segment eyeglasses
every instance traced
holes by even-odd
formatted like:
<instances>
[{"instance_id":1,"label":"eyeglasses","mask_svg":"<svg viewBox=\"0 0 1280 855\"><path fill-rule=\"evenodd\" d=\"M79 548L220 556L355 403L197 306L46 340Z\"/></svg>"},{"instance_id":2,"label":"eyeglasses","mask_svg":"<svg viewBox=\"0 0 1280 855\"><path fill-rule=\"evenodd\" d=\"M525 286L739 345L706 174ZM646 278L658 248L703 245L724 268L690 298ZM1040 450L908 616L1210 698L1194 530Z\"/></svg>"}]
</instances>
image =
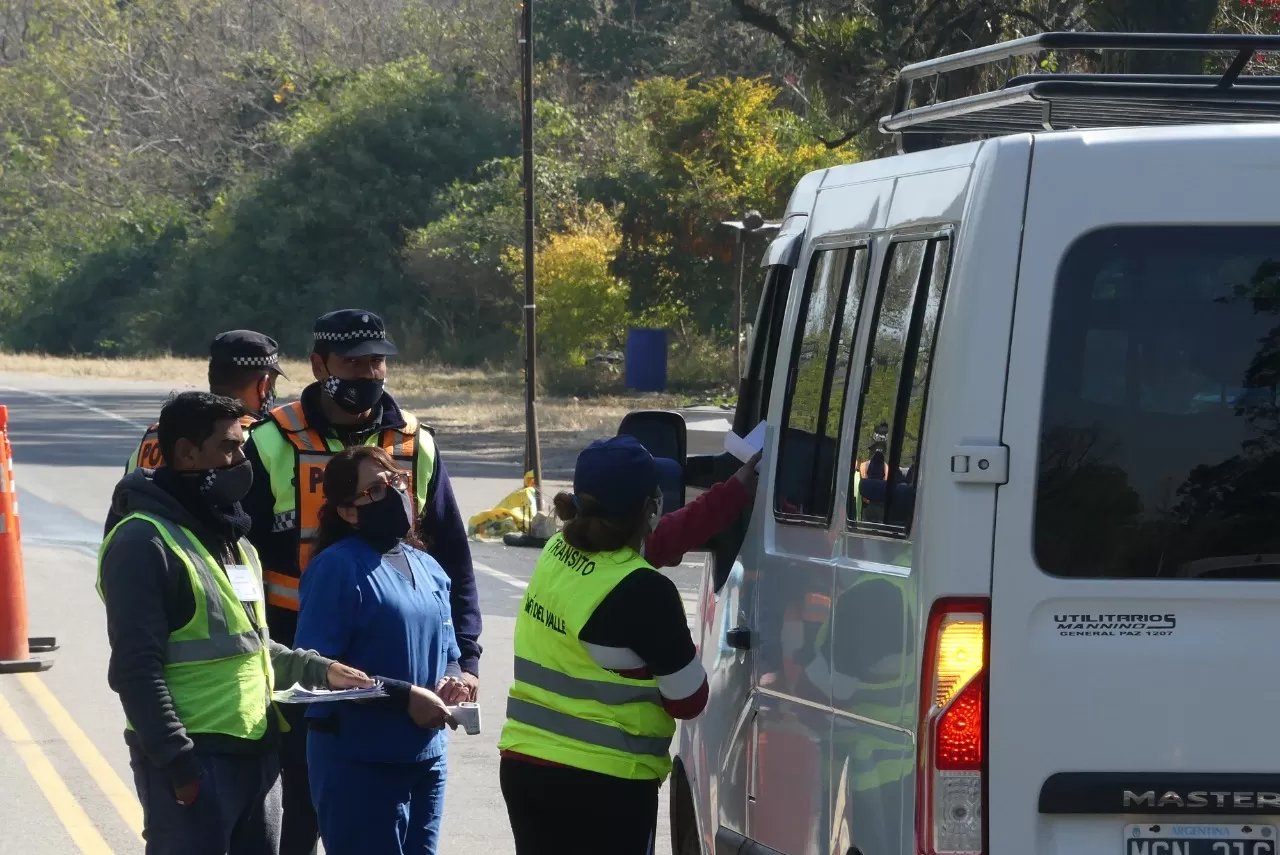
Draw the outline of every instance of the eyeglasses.
<instances>
[{"instance_id":1,"label":"eyeglasses","mask_svg":"<svg viewBox=\"0 0 1280 855\"><path fill-rule=\"evenodd\" d=\"M372 502L382 501L388 494L388 489L393 488L403 492L408 492L410 481L409 476L401 472L393 473L387 480L378 480L368 489L356 495L349 504L355 505L362 499L367 497Z\"/></svg>"}]
</instances>

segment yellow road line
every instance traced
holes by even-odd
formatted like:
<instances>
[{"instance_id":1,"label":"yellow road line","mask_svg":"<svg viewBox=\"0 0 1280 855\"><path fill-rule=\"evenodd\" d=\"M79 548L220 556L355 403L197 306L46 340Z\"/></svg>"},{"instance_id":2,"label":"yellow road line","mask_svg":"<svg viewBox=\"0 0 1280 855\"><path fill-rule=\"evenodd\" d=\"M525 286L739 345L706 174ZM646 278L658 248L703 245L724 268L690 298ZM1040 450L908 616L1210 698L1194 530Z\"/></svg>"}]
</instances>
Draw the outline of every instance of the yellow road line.
<instances>
[{"instance_id":1,"label":"yellow road line","mask_svg":"<svg viewBox=\"0 0 1280 855\"><path fill-rule=\"evenodd\" d=\"M30 774L79 850L84 855L115 855L74 797L41 748L32 738L26 727L5 699L0 694L0 732L14 747Z\"/></svg>"},{"instance_id":2,"label":"yellow road line","mask_svg":"<svg viewBox=\"0 0 1280 855\"><path fill-rule=\"evenodd\" d=\"M143 811L133 790L127 786L93 743L81 729L40 678L35 673L17 674L18 681L35 701L101 790L105 794L129 828L141 838L143 826Z\"/></svg>"}]
</instances>

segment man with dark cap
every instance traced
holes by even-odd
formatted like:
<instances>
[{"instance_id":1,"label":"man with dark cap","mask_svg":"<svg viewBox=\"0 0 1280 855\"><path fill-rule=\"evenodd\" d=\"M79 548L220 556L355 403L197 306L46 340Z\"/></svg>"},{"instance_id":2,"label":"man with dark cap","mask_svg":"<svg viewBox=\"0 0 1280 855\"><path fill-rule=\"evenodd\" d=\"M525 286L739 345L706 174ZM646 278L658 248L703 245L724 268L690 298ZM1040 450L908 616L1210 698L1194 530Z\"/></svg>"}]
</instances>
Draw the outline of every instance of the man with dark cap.
<instances>
[{"instance_id":1,"label":"man with dark cap","mask_svg":"<svg viewBox=\"0 0 1280 855\"><path fill-rule=\"evenodd\" d=\"M331 457L349 447L363 445L383 447L409 476L419 514L418 533L452 580L450 602L463 675L473 700L478 683L481 619L466 529L431 432L384 391L388 357L397 354L380 317L367 310L345 309L329 313L316 320L311 365L316 382L305 388L297 402L274 409L253 431L246 452L254 467L254 485L243 505L253 521L250 538L262 555L271 635L289 645L294 641L299 607L299 579L312 555L323 500L323 472ZM316 850L318 831L307 778L305 724L295 709L285 711L297 717L282 749L284 816L281 855L308 855Z\"/></svg>"},{"instance_id":2,"label":"man with dark cap","mask_svg":"<svg viewBox=\"0 0 1280 855\"><path fill-rule=\"evenodd\" d=\"M242 428L247 429L267 414L274 404L276 378L284 375L280 369L277 343L268 336L249 330L234 330L218 334L211 343L208 371L209 390L214 394L238 400L250 414L241 419ZM139 468L154 469L160 465L161 459L157 425L152 425L145 434L138 448L131 457L126 468L126 474Z\"/></svg>"}]
</instances>

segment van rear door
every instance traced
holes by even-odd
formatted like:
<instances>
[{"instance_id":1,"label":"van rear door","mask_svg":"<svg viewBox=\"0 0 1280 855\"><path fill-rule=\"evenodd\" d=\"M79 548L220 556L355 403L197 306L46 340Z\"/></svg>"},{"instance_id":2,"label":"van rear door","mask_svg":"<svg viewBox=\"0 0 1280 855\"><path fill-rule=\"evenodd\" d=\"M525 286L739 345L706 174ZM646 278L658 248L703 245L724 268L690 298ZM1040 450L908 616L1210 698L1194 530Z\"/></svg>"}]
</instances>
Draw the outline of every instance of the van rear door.
<instances>
[{"instance_id":1,"label":"van rear door","mask_svg":"<svg viewBox=\"0 0 1280 855\"><path fill-rule=\"evenodd\" d=\"M1274 126L1134 130L1041 136L1033 154L1005 408L1004 439L1010 449L1009 481L998 493L989 660L987 851L996 855L1063 853L1098 855L1274 855L1280 822L1280 755L1274 736L1280 639L1280 175L1275 163L1280 131Z\"/></svg>"}]
</instances>

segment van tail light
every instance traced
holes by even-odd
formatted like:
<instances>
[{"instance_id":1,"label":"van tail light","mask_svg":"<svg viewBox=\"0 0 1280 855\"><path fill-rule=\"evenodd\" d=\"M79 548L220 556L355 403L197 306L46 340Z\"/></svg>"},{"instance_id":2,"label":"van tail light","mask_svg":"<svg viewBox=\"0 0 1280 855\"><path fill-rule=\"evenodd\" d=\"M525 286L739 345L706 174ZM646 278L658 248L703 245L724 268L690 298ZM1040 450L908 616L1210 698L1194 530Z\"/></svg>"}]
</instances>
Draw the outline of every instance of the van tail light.
<instances>
[{"instance_id":1,"label":"van tail light","mask_svg":"<svg viewBox=\"0 0 1280 855\"><path fill-rule=\"evenodd\" d=\"M982 855L986 845L986 702L989 601L981 600L939 600L932 610L928 626L921 679L921 716L918 734L919 756L916 815L919 850L924 855Z\"/></svg>"}]
</instances>

